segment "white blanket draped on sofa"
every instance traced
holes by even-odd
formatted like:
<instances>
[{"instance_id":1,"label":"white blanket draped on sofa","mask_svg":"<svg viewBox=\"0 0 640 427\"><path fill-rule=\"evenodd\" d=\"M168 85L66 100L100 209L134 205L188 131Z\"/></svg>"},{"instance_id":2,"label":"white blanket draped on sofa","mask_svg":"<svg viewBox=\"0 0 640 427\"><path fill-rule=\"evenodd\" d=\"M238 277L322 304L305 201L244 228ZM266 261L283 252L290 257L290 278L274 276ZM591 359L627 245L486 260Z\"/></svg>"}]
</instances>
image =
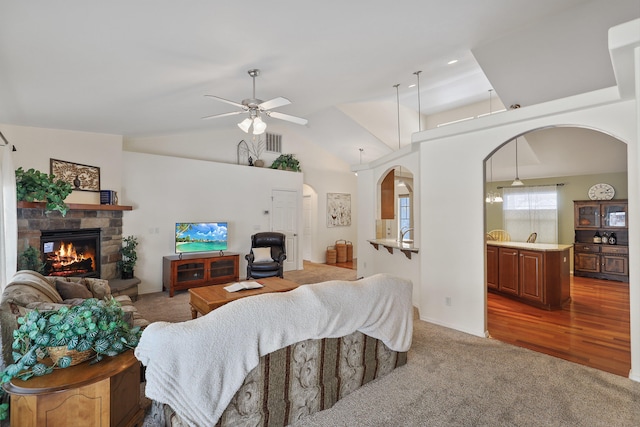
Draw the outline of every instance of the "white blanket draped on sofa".
<instances>
[{"instance_id":1,"label":"white blanket draped on sofa","mask_svg":"<svg viewBox=\"0 0 640 427\"><path fill-rule=\"evenodd\" d=\"M399 352L408 351L411 343L413 326L412 285L410 281L384 274L379 274L356 281L331 281L310 285L304 285L290 292L264 294L237 300L219 308L200 318L180 323L154 322L145 329L134 355L146 366L146 395L151 399L170 405L182 419L192 426L205 427L215 424L250 371L257 365L261 356L300 341L315 339L341 337L357 330L382 341L391 349Z\"/></svg>"}]
</instances>

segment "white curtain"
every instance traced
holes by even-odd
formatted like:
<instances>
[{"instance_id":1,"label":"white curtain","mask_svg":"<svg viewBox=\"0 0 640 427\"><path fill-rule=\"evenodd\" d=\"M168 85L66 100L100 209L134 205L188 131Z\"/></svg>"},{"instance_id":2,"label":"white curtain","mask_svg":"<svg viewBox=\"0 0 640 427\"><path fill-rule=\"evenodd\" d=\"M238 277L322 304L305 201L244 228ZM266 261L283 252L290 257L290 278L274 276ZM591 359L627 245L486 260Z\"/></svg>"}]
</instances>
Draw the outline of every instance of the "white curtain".
<instances>
[{"instance_id":1,"label":"white curtain","mask_svg":"<svg viewBox=\"0 0 640 427\"><path fill-rule=\"evenodd\" d=\"M0 291L4 290L5 286L9 283L16 271L17 263L17 212L15 174L12 157L12 145L0 145L0 252Z\"/></svg>"},{"instance_id":2,"label":"white curtain","mask_svg":"<svg viewBox=\"0 0 640 427\"><path fill-rule=\"evenodd\" d=\"M503 187L503 208L504 228L511 236L511 241L526 242L531 233L537 233L536 243L558 243L558 237L557 187L554 185L550 186L512 187Z\"/></svg>"}]
</instances>

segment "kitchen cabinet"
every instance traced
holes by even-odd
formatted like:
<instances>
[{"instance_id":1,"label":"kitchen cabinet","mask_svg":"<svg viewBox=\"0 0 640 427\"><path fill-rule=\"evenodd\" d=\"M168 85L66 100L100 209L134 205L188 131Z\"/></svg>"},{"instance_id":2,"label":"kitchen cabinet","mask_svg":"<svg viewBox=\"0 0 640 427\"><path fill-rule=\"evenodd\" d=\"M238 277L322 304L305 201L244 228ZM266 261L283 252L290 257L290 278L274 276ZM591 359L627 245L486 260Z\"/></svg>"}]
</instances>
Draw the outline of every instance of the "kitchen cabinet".
<instances>
[{"instance_id":1,"label":"kitchen cabinet","mask_svg":"<svg viewBox=\"0 0 640 427\"><path fill-rule=\"evenodd\" d=\"M524 303L549 310L560 309L570 298L569 258L571 245L563 245L489 241L486 246L487 256L487 284L488 290L520 301Z\"/></svg>"},{"instance_id":2,"label":"kitchen cabinet","mask_svg":"<svg viewBox=\"0 0 640 427\"><path fill-rule=\"evenodd\" d=\"M487 286L491 289L498 289L498 282L499 284L498 275L498 256L499 248L494 246L487 246L486 251L486 262Z\"/></svg>"},{"instance_id":3,"label":"kitchen cabinet","mask_svg":"<svg viewBox=\"0 0 640 427\"><path fill-rule=\"evenodd\" d=\"M574 276L587 277L627 282L629 281L628 232L628 205L627 200L609 200L607 201L574 201L574 226L575 232L574 255ZM603 235L611 235L614 232L616 236L616 244L610 244L601 240ZM600 242L594 241L596 234L601 238Z\"/></svg>"}]
</instances>

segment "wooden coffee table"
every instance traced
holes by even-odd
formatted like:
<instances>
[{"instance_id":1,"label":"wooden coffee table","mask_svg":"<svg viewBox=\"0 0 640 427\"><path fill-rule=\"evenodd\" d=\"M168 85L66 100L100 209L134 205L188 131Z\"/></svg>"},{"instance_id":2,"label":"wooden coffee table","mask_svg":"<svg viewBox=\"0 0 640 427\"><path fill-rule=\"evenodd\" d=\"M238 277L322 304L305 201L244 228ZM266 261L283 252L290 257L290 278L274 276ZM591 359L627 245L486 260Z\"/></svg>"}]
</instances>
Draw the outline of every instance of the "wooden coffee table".
<instances>
[{"instance_id":1,"label":"wooden coffee table","mask_svg":"<svg viewBox=\"0 0 640 427\"><path fill-rule=\"evenodd\" d=\"M243 290L235 292L228 292L223 288L229 284L219 285L214 285L203 287L189 289L191 310L193 320L197 317L198 313L204 315L217 308L229 302L245 297L267 293L278 292L284 292L292 290L300 286L297 283L277 277L271 277L260 279L250 279L246 281L255 281L265 286L258 289Z\"/></svg>"}]
</instances>

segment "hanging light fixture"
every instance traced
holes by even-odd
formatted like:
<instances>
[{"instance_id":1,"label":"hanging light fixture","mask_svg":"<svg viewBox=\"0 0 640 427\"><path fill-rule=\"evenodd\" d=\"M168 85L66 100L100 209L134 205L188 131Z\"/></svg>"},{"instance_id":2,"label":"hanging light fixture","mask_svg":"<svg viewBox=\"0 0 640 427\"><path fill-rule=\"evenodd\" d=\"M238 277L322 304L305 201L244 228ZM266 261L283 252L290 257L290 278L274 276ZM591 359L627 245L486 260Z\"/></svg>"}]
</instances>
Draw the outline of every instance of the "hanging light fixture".
<instances>
[{"instance_id":1,"label":"hanging light fixture","mask_svg":"<svg viewBox=\"0 0 640 427\"><path fill-rule=\"evenodd\" d=\"M518 166L518 140L516 137L515 142L515 159L516 175L514 180L511 185L512 186L524 186L523 182L519 179Z\"/></svg>"},{"instance_id":2,"label":"hanging light fixture","mask_svg":"<svg viewBox=\"0 0 640 427\"><path fill-rule=\"evenodd\" d=\"M421 109L420 88L420 73L423 71L417 71L413 73L413 74L417 76L417 85L418 105L418 119L419 127L418 131L422 131L421 124Z\"/></svg>"},{"instance_id":3,"label":"hanging light fixture","mask_svg":"<svg viewBox=\"0 0 640 427\"><path fill-rule=\"evenodd\" d=\"M392 86L396 88L397 106L397 117L398 137L398 146L399 150L401 148L400 127L400 119L399 98L399 88L400 84L394 84L396 85Z\"/></svg>"},{"instance_id":4,"label":"hanging light fixture","mask_svg":"<svg viewBox=\"0 0 640 427\"><path fill-rule=\"evenodd\" d=\"M500 193L498 192L488 191L487 194L485 201L490 204L503 202L503 198L502 198ZM493 183L492 171L492 156L490 159L490 176L489 187L491 187L492 181Z\"/></svg>"}]
</instances>

